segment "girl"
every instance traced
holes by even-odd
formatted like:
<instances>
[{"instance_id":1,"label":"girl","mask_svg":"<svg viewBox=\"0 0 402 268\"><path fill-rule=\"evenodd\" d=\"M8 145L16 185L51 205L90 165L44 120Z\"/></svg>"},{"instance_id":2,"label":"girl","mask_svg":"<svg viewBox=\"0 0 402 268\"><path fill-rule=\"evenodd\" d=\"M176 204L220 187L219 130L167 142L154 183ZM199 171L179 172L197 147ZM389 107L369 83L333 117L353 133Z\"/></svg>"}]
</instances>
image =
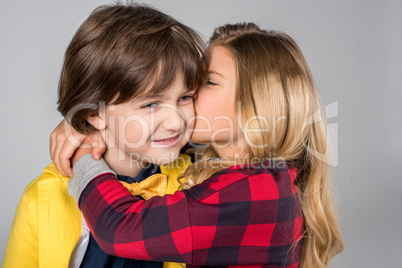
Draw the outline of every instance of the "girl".
<instances>
[{"instance_id":1,"label":"girl","mask_svg":"<svg viewBox=\"0 0 402 268\"><path fill-rule=\"evenodd\" d=\"M201 59L201 53L204 49L202 41L194 31L163 13L141 5L115 5L98 7L79 28L66 51L59 87L59 111L70 121L72 126L81 133L89 133L95 129L100 131L106 141L107 149L104 159L124 183L134 194L146 199L155 194L174 193L178 188L177 176L190 164L189 156L179 155L181 148L186 144L192 129L192 120L194 113L192 96L198 85L200 70L205 67ZM95 242L73 200L67 193L67 177L62 176L51 163L42 174L27 187L20 201L11 230L3 267L162 267L164 263L138 261L106 255Z\"/></svg>"},{"instance_id":2,"label":"girl","mask_svg":"<svg viewBox=\"0 0 402 268\"><path fill-rule=\"evenodd\" d=\"M301 52L294 40L284 33L262 30L252 23L246 24L226 25L215 30L206 53L208 68L206 83L198 90L195 107L198 118L192 138L194 142L208 144L205 148L195 149L196 156L202 156L182 176L187 180L182 184L186 190L144 201L132 196L117 180L111 169L102 161L94 161L90 155L83 155L74 165L74 176L69 182L69 192L77 202L101 248L109 254L130 258L184 262L193 265L251 265L257 267L326 267L331 259L343 249L343 244L334 212L329 185L326 144L325 124L320 116L321 110L318 93L309 69Z\"/></svg>"}]
</instances>

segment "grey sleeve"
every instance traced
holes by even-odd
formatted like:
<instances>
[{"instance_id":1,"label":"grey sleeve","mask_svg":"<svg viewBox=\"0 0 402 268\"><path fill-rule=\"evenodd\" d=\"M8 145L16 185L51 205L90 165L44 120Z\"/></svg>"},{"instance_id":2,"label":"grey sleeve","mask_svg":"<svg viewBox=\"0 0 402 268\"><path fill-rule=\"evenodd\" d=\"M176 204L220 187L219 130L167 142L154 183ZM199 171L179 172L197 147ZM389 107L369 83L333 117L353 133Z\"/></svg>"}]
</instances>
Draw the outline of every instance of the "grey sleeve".
<instances>
[{"instance_id":1,"label":"grey sleeve","mask_svg":"<svg viewBox=\"0 0 402 268\"><path fill-rule=\"evenodd\" d=\"M86 154L80 158L75 164L73 168L73 176L68 182L68 191L69 195L73 197L77 204L82 193L86 187L93 179L102 174L107 173L112 173L116 175L115 172L113 172L102 158L98 161L93 159L92 154Z\"/></svg>"}]
</instances>

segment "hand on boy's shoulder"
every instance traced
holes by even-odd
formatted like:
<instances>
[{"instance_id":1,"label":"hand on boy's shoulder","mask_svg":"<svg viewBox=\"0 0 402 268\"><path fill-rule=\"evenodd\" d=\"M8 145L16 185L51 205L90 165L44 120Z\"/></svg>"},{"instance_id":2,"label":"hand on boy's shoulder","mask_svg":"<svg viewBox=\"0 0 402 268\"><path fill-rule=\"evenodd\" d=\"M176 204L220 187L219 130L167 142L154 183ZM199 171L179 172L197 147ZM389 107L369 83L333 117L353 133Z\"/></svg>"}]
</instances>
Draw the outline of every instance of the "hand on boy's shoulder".
<instances>
[{"instance_id":1,"label":"hand on boy's shoulder","mask_svg":"<svg viewBox=\"0 0 402 268\"><path fill-rule=\"evenodd\" d=\"M97 131L89 135L81 134L69 125L65 119L55 128L50 137L50 152L54 165L63 176L72 176L72 165L82 156L88 153L92 153L94 159L99 160L101 156L106 150L105 144L99 132Z\"/></svg>"}]
</instances>

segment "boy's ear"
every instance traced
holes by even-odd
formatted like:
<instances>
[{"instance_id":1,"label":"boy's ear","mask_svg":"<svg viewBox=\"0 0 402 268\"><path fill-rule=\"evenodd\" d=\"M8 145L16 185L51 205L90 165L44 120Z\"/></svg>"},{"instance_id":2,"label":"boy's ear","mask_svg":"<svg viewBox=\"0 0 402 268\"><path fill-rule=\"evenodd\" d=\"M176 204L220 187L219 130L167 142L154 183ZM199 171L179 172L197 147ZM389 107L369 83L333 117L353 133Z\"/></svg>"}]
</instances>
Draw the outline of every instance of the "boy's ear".
<instances>
[{"instance_id":1,"label":"boy's ear","mask_svg":"<svg viewBox=\"0 0 402 268\"><path fill-rule=\"evenodd\" d=\"M95 128L99 130L103 130L106 129L106 123L103 117L97 113L95 114L90 116L86 119L88 123L89 123Z\"/></svg>"}]
</instances>

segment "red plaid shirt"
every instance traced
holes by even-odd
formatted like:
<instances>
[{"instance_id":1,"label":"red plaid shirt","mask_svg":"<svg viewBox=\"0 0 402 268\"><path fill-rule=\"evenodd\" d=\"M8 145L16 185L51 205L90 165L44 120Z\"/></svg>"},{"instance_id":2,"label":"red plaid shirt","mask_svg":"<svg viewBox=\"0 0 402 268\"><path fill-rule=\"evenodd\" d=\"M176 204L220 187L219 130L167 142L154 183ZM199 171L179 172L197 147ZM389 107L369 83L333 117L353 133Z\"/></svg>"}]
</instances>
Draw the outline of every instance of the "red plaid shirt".
<instances>
[{"instance_id":1,"label":"red plaid shirt","mask_svg":"<svg viewBox=\"0 0 402 268\"><path fill-rule=\"evenodd\" d=\"M103 174L90 182L81 195L79 205L98 244L108 254L127 258L188 263L190 267L248 265L252 267L299 267L301 254L303 222L297 188L294 184L298 170L290 163L278 162L274 164L268 161L263 163L233 166L216 174L202 183L184 191L178 191L174 194L157 197L144 201L131 195L111 173Z\"/></svg>"}]
</instances>

